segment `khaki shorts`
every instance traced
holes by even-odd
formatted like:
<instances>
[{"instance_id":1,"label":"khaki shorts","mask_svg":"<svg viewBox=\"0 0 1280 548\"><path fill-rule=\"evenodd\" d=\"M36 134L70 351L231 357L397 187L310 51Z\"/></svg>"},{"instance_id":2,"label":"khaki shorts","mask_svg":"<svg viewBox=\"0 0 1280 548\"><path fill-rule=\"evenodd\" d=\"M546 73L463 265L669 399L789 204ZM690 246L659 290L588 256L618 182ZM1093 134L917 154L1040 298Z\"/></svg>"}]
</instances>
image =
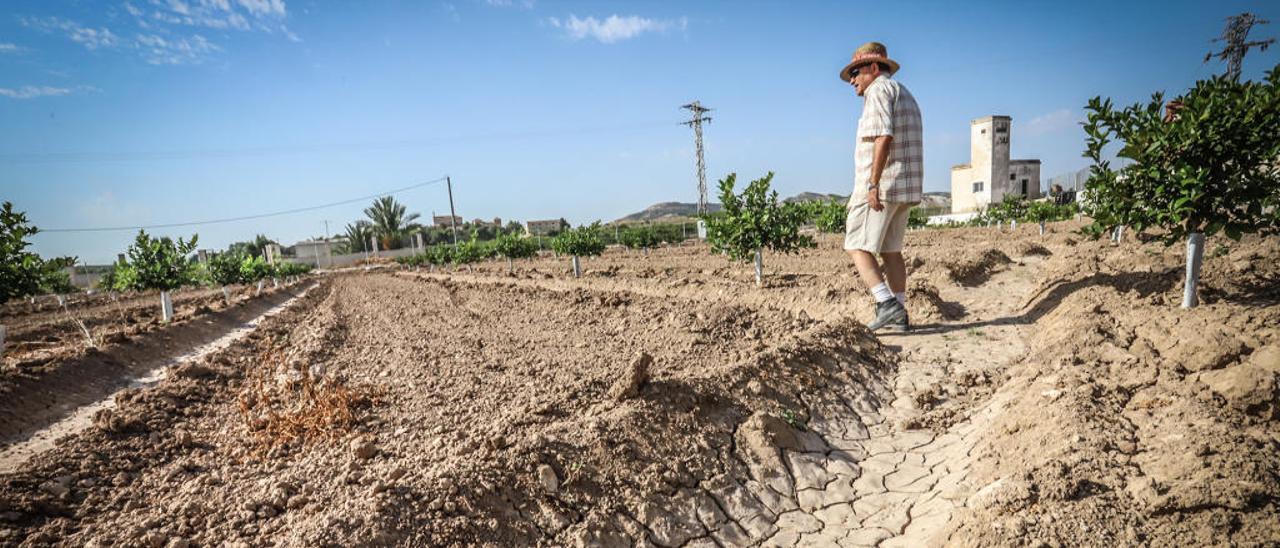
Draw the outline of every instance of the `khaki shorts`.
<instances>
[{"instance_id":1,"label":"khaki shorts","mask_svg":"<svg viewBox=\"0 0 1280 548\"><path fill-rule=\"evenodd\" d=\"M881 201L883 208L879 211L872 210L867 202L856 203L850 207L846 222L844 250L864 250L875 254L901 252L908 222L909 212L916 203L894 203Z\"/></svg>"}]
</instances>

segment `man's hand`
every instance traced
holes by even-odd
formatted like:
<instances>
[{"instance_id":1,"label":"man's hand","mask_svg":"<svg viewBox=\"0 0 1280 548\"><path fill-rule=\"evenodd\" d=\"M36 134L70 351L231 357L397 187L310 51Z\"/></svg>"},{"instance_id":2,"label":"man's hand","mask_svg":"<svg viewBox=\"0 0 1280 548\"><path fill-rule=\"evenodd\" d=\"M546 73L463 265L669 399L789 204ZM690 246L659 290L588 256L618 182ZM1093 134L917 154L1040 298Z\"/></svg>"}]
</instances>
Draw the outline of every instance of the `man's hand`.
<instances>
[{"instance_id":1,"label":"man's hand","mask_svg":"<svg viewBox=\"0 0 1280 548\"><path fill-rule=\"evenodd\" d=\"M875 211L881 211L884 207L880 200L879 194L879 188L878 185L869 187L867 194L867 202L870 208Z\"/></svg>"},{"instance_id":2,"label":"man's hand","mask_svg":"<svg viewBox=\"0 0 1280 548\"><path fill-rule=\"evenodd\" d=\"M887 164L893 138L888 134L875 137L871 176L868 187L867 203L875 211L881 211L883 207L879 194L879 184L884 169Z\"/></svg>"}]
</instances>

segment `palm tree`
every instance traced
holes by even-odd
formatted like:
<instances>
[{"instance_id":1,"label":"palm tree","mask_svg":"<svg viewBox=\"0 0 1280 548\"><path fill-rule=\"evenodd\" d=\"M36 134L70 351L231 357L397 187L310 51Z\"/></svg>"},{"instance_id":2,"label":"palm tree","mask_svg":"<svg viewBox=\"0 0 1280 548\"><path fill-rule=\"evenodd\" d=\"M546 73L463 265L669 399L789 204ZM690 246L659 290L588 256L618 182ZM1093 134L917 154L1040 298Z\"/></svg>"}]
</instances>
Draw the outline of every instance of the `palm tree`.
<instances>
[{"instance_id":1,"label":"palm tree","mask_svg":"<svg viewBox=\"0 0 1280 548\"><path fill-rule=\"evenodd\" d=\"M367 221L361 220L352 223L345 226L347 242L346 245L346 252L351 253L364 252L369 251L370 243L370 239L373 235L372 224Z\"/></svg>"},{"instance_id":2,"label":"palm tree","mask_svg":"<svg viewBox=\"0 0 1280 548\"><path fill-rule=\"evenodd\" d=\"M414 230L420 228L418 224L411 222L420 217L419 213L406 214L406 206L397 202L392 196L385 196L374 201L372 205L364 210L365 215L371 220L373 233L380 239L383 249L391 249L394 244L398 245L400 241Z\"/></svg>"}]
</instances>

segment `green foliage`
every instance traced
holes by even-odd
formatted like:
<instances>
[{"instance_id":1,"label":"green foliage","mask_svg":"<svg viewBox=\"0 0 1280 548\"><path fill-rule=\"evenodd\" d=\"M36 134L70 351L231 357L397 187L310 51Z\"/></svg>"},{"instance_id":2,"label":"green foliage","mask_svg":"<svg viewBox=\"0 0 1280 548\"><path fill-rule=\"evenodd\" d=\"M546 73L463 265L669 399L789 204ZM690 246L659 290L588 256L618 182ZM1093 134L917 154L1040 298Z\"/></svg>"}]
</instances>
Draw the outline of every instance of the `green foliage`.
<instances>
[{"instance_id":1,"label":"green foliage","mask_svg":"<svg viewBox=\"0 0 1280 548\"><path fill-rule=\"evenodd\" d=\"M619 240L621 244L630 249L647 249L655 247L660 241L658 234L649 226L642 225L629 227L621 231Z\"/></svg>"},{"instance_id":2,"label":"green foliage","mask_svg":"<svg viewBox=\"0 0 1280 548\"><path fill-rule=\"evenodd\" d=\"M414 221L420 217L420 213L407 213L407 207L400 203L391 196L385 196L375 200L364 212L371 222L370 229L379 241L380 249L387 250L402 247L412 232L420 227Z\"/></svg>"},{"instance_id":3,"label":"green foliage","mask_svg":"<svg viewBox=\"0 0 1280 548\"><path fill-rule=\"evenodd\" d=\"M11 203L6 201L0 207L0 304L14 298L38 294L44 273L44 261L36 254L25 250L30 244L26 239L39 232L37 227L29 225L24 212L15 212Z\"/></svg>"},{"instance_id":4,"label":"green foliage","mask_svg":"<svg viewBox=\"0 0 1280 548\"><path fill-rule=\"evenodd\" d=\"M470 264L490 257L491 253L488 246L486 244L475 239L457 244L453 250L451 259L453 264L458 265Z\"/></svg>"},{"instance_id":5,"label":"green foliage","mask_svg":"<svg viewBox=\"0 0 1280 548\"><path fill-rule=\"evenodd\" d=\"M240 278L243 283L251 283L275 276L275 270L273 266L267 263L265 259L261 257L254 257L246 256L242 258L240 265Z\"/></svg>"},{"instance_id":6,"label":"green foliage","mask_svg":"<svg viewBox=\"0 0 1280 548\"><path fill-rule=\"evenodd\" d=\"M1086 185L1088 210L1095 222L1085 230L1096 238L1118 226L1128 226L1138 232L1148 227L1163 227L1165 244L1184 240L1189 233L1212 235L1220 231L1235 240L1245 233L1280 233L1280 110L1280 66L1275 66L1261 82L1237 82L1224 76L1199 81L1180 99L1182 106L1173 120L1167 122L1162 115L1163 95L1156 92L1148 103L1115 110L1110 99L1095 97L1087 104L1085 156L1093 161ZM1123 144L1117 155L1134 162L1113 172L1102 151L1114 139Z\"/></svg>"},{"instance_id":7,"label":"green foliage","mask_svg":"<svg viewBox=\"0 0 1280 548\"><path fill-rule=\"evenodd\" d=\"M428 248L425 254L426 260L429 264L437 266L442 266L453 262L454 247L447 245L438 245Z\"/></svg>"},{"instance_id":8,"label":"green foliage","mask_svg":"<svg viewBox=\"0 0 1280 548\"><path fill-rule=\"evenodd\" d=\"M832 199L830 200L815 201L807 203L812 221L819 232L826 233L844 233L845 225L848 214L848 206L846 201Z\"/></svg>"},{"instance_id":9,"label":"green foliage","mask_svg":"<svg viewBox=\"0 0 1280 548\"><path fill-rule=\"evenodd\" d=\"M137 269L126 263L122 263L117 265L114 271L114 279L111 288L117 291L132 291L145 289L140 284Z\"/></svg>"},{"instance_id":10,"label":"green foliage","mask_svg":"<svg viewBox=\"0 0 1280 548\"><path fill-rule=\"evenodd\" d=\"M276 266L276 274L282 277L299 276L307 273L311 271L313 267L307 263L299 263L284 261Z\"/></svg>"},{"instance_id":11,"label":"green foliage","mask_svg":"<svg viewBox=\"0 0 1280 548\"><path fill-rule=\"evenodd\" d=\"M128 263L136 272L136 286L142 289L158 289L164 291L175 289L192 282L194 277L194 269L187 255L195 249L198 236L194 234L188 242L180 238L176 242L168 237L152 238L141 230L128 250Z\"/></svg>"},{"instance_id":12,"label":"green foliage","mask_svg":"<svg viewBox=\"0 0 1280 548\"><path fill-rule=\"evenodd\" d=\"M373 231L372 224L367 221L360 220L346 225L345 232L346 242L344 251L347 253L357 253L370 251L370 241L373 236Z\"/></svg>"},{"instance_id":13,"label":"green foliage","mask_svg":"<svg viewBox=\"0 0 1280 548\"><path fill-rule=\"evenodd\" d=\"M246 282L242 274L241 266L246 257L241 254L233 252L227 252L214 255L208 259L207 270L210 281L215 285L224 286L238 284Z\"/></svg>"},{"instance_id":14,"label":"green foliage","mask_svg":"<svg viewBox=\"0 0 1280 548\"><path fill-rule=\"evenodd\" d=\"M1037 223L1067 220L1075 216L1077 209L1075 204L1057 205L1047 201L1037 201L1029 204L1026 212L1021 220Z\"/></svg>"},{"instance_id":15,"label":"green foliage","mask_svg":"<svg viewBox=\"0 0 1280 548\"><path fill-rule=\"evenodd\" d=\"M66 268L73 266L78 260L74 257L61 257L45 261L42 267L39 285L40 292L46 294L63 294L76 292L80 290L72 284Z\"/></svg>"},{"instance_id":16,"label":"green foliage","mask_svg":"<svg viewBox=\"0 0 1280 548\"><path fill-rule=\"evenodd\" d=\"M601 224L599 220L592 224L564 230L552 240L551 244L553 249L558 253L573 256L594 256L599 255L605 250L605 245L601 236Z\"/></svg>"},{"instance_id":17,"label":"green foliage","mask_svg":"<svg viewBox=\"0 0 1280 548\"><path fill-rule=\"evenodd\" d=\"M983 216L987 220L1001 223L1016 220L1023 220L1028 210L1029 203L1023 196L1014 194L1006 194L1001 202L987 208Z\"/></svg>"},{"instance_id":18,"label":"green foliage","mask_svg":"<svg viewBox=\"0 0 1280 548\"><path fill-rule=\"evenodd\" d=\"M228 252L239 255L246 255L254 257L264 257L264 247L270 244L279 245L277 241L270 239L262 234L257 234L253 240L232 243L228 248Z\"/></svg>"},{"instance_id":19,"label":"green foliage","mask_svg":"<svg viewBox=\"0 0 1280 548\"><path fill-rule=\"evenodd\" d=\"M740 196L733 193L737 174L730 174L719 182L720 198L723 208L719 215L705 217L709 242L714 253L727 253L731 260L749 261L757 250L767 248L778 252L789 253L815 245L811 237L799 234L799 228L804 222L806 214L803 206L796 204L779 203L776 191L770 191L769 186L773 176L771 171L765 177L752 181Z\"/></svg>"},{"instance_id":20,"label":"green foliage","mask_svg":"<svg viewBox=\"0 0 1280 548\"><path fill-rule=\"evenodd\" d=\"M99 290L113 290L118 276L118 271L119 265L113 264L105 270L97 281L96 286Z\"/></svg>"},{"instance_id":21,"label":"green foliage","mask_svg":"<svg viewBox=\"0 0 1280 548\"><path fill-rule=\"evenodd\" d=\"M928 215L925 210L919 207L912 207L909 211L907 223L908 228L916 229L919 228L924 228L928 226Z\"/></svg>"},{"instance_id":22,"label":"green foliage","mask_svg":"<svg viewBox=\"0 0 1280 548\"><path fill-rule=\"evenodd\" d=\"M516 259L532 257L536 255L538 250L537 242L531 239L514 234L505 234L494 240L492 247L496 254L509 259Z\"/></svg>"}]
</instances>

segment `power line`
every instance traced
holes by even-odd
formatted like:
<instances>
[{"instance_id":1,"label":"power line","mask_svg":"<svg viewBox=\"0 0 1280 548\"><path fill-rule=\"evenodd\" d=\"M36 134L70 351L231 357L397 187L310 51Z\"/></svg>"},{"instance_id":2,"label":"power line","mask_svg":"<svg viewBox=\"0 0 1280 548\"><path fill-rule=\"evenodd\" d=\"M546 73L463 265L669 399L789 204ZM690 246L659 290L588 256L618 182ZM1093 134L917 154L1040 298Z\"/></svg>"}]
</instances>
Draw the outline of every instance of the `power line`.
<instances>
[{"instance_id":1,"label":"power line","mask_svg":"<svg viewBox=\"0 0 1280 548\"><path fill-rule=\"evenodd\" d=\"M641 124L536 130L520 132L477 134L434 139L413 139L386 141L372 141L302 145L289 145L220 149L199 149L94 153L90 152L0 153L0 163L11 164L76 163L150 161L197 159L218 159L234 157L254 157L329 151L361 151L454 144L481 141L511 140L598 133L622 132L667 127L665 123Z\"/></svg>"},{"instance_id":2,"label":"power line","mask_svg":"<svg viewBox=\"0 0 1280 548\"><path fill-rule=\"evenodd\" d=\"M76 232L98 232L168 228L225 223L264 218L310 211L382 197L447 181L447 177L440 178L370 195L318 205L260 214L228 218L199 221L147 225L114 227L76 228L62 228L40 229L40 233L51 232L67 233Z\"/></svg>"}]
</instances>

